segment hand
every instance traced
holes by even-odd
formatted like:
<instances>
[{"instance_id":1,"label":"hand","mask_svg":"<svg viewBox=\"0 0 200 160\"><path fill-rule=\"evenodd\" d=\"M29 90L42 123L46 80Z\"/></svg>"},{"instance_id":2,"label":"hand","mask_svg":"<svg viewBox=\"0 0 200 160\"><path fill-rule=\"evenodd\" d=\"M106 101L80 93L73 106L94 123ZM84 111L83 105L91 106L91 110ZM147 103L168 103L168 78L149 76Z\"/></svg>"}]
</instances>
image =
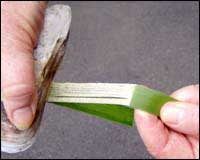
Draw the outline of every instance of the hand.
<instances>
[{"instance_id":1,"label":"hand","mask_svg":"<svg viewBox=\"0 0 200 160\"><path fill-rule=\"evenodd\" d=\"M180 158L178 159L184 158L188 159L195 158L199 158L199 85L191 85L178 90L172 94L172 96L181 102L171 102L167 103L162 107L160 116L161 120L157 117L149 114L145 112L137 110L135 112L135 119L138 130L148 150L151 154L157 158Z\"/></svg>"},{"instance_id":2,"label":"hand","mask_svg":"<svg viewBox=\"0 0 200 160\"><path fill-rule=\"evenodd\" d=\"M36 45L43 22L45 8L46 6L46 2L10 2L1 2L1 38L2 42L1 49L1 89L5 100L4 103L6 112L11 122L18 128L22 130L28 128L31 124L34 118L35 112L36 112L37 94L35 86L34 68L33 57L33 50Z\"/></svg>"}]
</instances>

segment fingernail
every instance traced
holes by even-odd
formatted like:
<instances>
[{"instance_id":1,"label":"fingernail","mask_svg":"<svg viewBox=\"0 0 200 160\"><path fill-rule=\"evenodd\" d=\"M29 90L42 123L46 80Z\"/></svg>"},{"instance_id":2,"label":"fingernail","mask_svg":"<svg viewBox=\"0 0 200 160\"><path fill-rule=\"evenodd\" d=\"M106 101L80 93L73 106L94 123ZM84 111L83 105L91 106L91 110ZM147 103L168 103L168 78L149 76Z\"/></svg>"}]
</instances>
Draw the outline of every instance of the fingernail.
<instances>
[{"instance_id":1,"label":"fingernail","mask_svg":"<svg viewBox=\"0 0 200 160\"><path fill-rule=\"evenodd\" d=\"M156 116L150 114L144 111L140 110L136 109L138 110L135 110L136 114L137 114L137 118L139 118L140 124L141 122L143 126L148 126L149 127L154 126L155 122L158 120Z\"/></svg>"},{"instance_id":2,"label":"fingernail","mask_svg":"<svg viewBox=\"0 0 200 160\"><path fill-rule=\"evenodd\" d=\"M172 105L166 104L161 111L161 118L165 123L175 125L173 124L178 124L184 115L184 111L183 108L179 107L181 108L174 106L176 105Z\"/></svg>"},{"instance_id":3,"label":"fingernail","mask_svg":"<svg viewBox=\"0 0 200 160\"><path fill-rule=\"evenodd\" d=\"M137 113L138 114L144 118L149 118L149 114L141 110L138 110L136 111Z\"/></svg>"},{"instance_id":4,"label":"fingernail","mask_svg":"<svg viewBox=\"0 0 200 160\"><path fill-rule=\"evenodd\" d=\"M5 91L4 90L5 97L5 101L4 101L7 112L11 121L18 129L23 130L29 128L33 121L36 108L36 98L34 89L29 86L25 85L17 85L9 88Z\"/></svg>"},{"instance_id":5,"label":"fingernail","mask_svg":"<svg viewBox=\"0 0 200 160\"><path fill-rule=\"evenodd\" d=\"M31 124L33 120L33 118L32 107L31 109L29 105L28 107L21 108L16 110L13 112L13 116L14 124L18 129L23 130L27 129Z\"/></svg>"},{"instance_id":6,"label":"fingernail","mask_svg":"<svg viewBox=\"0 0 200 160\"><path fill-rule=\"evenodd\" d=\"M154 116L144 111L136 109L138 110L136 110L137 114L138 114L142 117L146 119L148 119L154 117Z\"/></svg>"}]
</instances>

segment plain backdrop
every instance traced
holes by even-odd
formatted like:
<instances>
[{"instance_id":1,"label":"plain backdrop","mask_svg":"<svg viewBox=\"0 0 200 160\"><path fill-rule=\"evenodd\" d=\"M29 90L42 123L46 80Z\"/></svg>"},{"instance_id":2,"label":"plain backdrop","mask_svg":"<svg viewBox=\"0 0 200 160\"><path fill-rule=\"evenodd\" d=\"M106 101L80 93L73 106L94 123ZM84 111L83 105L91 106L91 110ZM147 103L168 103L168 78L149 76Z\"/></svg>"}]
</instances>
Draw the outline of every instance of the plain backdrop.
<instances>
[{"instance_id":1,"label":"plain backdrop","mask_svg":"<svg viewBox=\"0 0 200 160\"><path fill-rule=\"evenodd\" d=\"M76 82L105 82L136 83L143 84L169 94L173 91L179 88L187 85L199 83L199 11L198 2L98 2L56 2L49 2L52 4L62 3L70 5L72 10L72 18L71 31L65 56L62 64L56 76L55 81L63 82L67 81ZM152 158L146 150L144 145L137 131L136 127L130 128L112 123L104 120L68 109L55 106L50 104L46 104L43 120L36 142L31 148L24 152L11 155L2 153L2 158L13 158L17 159L25 158L29 159L34 158L100 158L104 159L117 158Z\"/></svg>"}]
</instances>

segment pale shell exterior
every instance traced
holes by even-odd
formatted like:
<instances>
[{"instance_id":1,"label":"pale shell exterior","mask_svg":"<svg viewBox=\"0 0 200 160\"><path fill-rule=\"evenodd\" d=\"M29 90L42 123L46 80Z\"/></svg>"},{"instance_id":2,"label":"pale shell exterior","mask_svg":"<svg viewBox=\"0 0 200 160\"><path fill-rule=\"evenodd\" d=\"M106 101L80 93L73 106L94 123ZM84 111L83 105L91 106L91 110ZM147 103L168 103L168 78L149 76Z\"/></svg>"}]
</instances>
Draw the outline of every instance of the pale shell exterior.
<instances>
[{"instance_id":1,"label":"pale shell exterior","mask_svg":"<svg viewBox=\"0 0 200 160\"><path fill-rule=\"evenodd\" d=\"M15 153L23 151L27 149L34 143L41 121L46 101L47 94L51 83L57 70L59 65L61 62L64 55L64 51L69 34L69 30L71 22L71 8L66 5L53 5L47 7L45 17L44 26L39 39L37 47L34 51L35 67L35 73L37 81L38 97L38 101L36 115L34 121L29 129L22 131L17 129L14 125L10 123L5 112L4 107L1 106L1 151L9 153Z\"/></svg>"}]
</instances>

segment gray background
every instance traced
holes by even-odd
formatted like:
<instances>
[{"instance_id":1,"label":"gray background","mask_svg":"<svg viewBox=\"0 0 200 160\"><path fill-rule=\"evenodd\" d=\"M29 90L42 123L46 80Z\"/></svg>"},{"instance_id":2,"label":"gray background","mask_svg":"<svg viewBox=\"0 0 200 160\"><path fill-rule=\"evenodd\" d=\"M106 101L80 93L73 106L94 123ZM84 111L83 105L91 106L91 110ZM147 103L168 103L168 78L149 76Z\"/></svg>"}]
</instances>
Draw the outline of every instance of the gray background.
<instances>
[{"instance_id":1,"label":"gray background","mask_svg":"<svg viewBox=\"0 0 200 160\"><path fill-rule=\"evenodd\" d=\"M199 13L198 2L62 2L71 6L72 10L72 19L71 32L65 57L61 67L55 79L56 81L89 82L110 82L133 83L140 83L169 94L173 91L179 88L190 84L199 83ZM11 155L2 153L2 158L105 158L152 158L146 150L141 139L138 134L136 127L130 128L114 124L104 120L81 113L47 104L41 128L36 142L32 148L22 153Z\"/></svg>"}]
</instances>

